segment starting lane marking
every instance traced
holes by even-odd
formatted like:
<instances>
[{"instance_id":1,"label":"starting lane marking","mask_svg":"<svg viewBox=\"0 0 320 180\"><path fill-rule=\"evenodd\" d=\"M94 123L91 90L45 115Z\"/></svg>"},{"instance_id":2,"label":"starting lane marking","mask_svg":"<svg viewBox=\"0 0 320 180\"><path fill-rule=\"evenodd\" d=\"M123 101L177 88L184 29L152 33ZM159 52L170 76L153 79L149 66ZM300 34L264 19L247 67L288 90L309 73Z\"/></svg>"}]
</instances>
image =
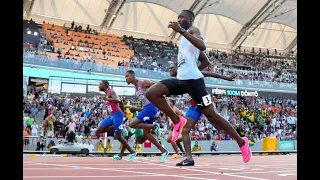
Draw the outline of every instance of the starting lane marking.
<instances>
[{"instance_id":1,"label":"starting lane marking","mask_svg":"<svg viewBox=\"0 0 320 180\"><path fill-rule=\"evenodd\" d=\"M276 171L250 171L242 172L228 173L229 174L257 174L272 173L281 173L290 172L288 173L292 172L296 172L298 170L278 170Z\"/></svg>"},{"instance_id":2,"label":"starting lane marking","mask_svg":"<svg viewBox=\"0 0 320 180\"><path fill-rule=\"evenodd\" d=\"M290 173L286 174L276 174L279 176L292 176L290 175L296 176L298 174L296 173Z\"/></svg>"},{"instance_id":3,"label":"starting lane marking","mask_svg":"<svg viewBox=\"0 0 320 180\"><path fill-rule=\"evenodd\" d=\"M246 164L246 167L253 167L257 168L257 167L261 168L265 167L272 168L276 166L296 166L297 164L297 162L296 161L289 164L288 163L290 162L286 161L280 161L283 163L278 162L276 165L264 164L264 162L251 162L248 164ZM227 162L223 161L223 163L212 163L204 162L206 163L200 162L202 164L198 164L198 162L194 167L198 166L203 167L209 166L212 167L219 167L223 166L234 167L234 169L236 169L244 165L242 164L244 163L238 163L234 161L232 163L231 161ZM144 159L140 158L141 159L135 158L136 159L143 161L158 163L159 163L159 161L154 159L148 158L150 157L145 157ZM178 162L167 161L166 160L165 164L176 165L174 164ZM161 164L163 164L162 162ZM268 162L269 164L269 161Z\"/></svg>"},{"instance_id":4,"label":"starting lane marking","mask_svg":"<svg viewBox=\"0 0 320 180\"><path fill-rule=\"evenodd\" d=\"M90 166L129 166L134 168L134 166L147 166L144 164L120 164L116 163L112 164L94 164L78 163L76 162L72 164L71 165L69 161L68 163L61 163L65 165L69 165L71 166L75 164L79 165ZM29 162L25 163L24 161L23 165L26 166L37 166L37 164L32 164L35 163L49 163L47 162ZM209 167L209 165L196 165L193 167ZM46 166L50 166L48 165L43 165ZM57 161L56 163L58 163ZM54 164L53 162L52 164Z\"/></svg>"},{"instance_id":5,"label":"starting lane marking","mask_svg":"<svg viewBox=\"0 0 320 180\"><path fill-rule=\"evenodd\" d=\"M79 165L92 166L90 165L99 166L116 166L114 165L121 166L146 166L143 164L129 164L131 163L125 164L116 164L118 163L112 164L102 164L104 163L98 164L93 164L81 163L75 162L72 164L70 164L70 160L68 163L52 162L51 163L59 163L65 165L69 165L71 166L75 164ZM36 166L38 165L33 163L48 163L50 164L44 164L46 167L46 165L49 166L51 165L49 162L23 162L24 165L32 166Z\"/></svg>"},{"instance_id":6,"label":"starting lane marking","mask_svg":"<svg viewBox=\"0 0 320 180\"><path fill-rule=\"evenodd\" d=\"M109 175L111 176L23 176L24 179L36 179L53 178L128 178L145 177L160 177L157 175L129 175L131 176L119 175L115 176ZM200 174L190 174L193 175L202 175ZM164 176L166 176L165 174Z\"/></svg>"},{"instance_id":7,"label":"starting lane marking","mask_svg":"<svg viewBox=\"0 0 320 180\"><path fill-rule=\"evenodd\" d=\"M199 172L211 174L221 175L224 176L228 176L242 178L246 179L263 180L268 180L270 179L266 179L253 177L244 176L232 174L224 173L223 174L219 172L205 171L204 170L192 169L185 167L187 168L182 168L185 170ZM157 164L148 162L133 160L134 162L138 162L152 165L157 166L157 165L159 166L168 167L174 169L180 169L180 167L174 166L170 166L162 164L164 163L159 164L159 163Z\"/></svg>"},{"instance_id":8,"label":"starting lane marking","mask_svg":"<svg viewBox=\"0 0 320 180\"><path fill-rule=\"evenodd\" d=\"M164 167L158 168L160 167L143 168L142 167L138 168L122 168L118 167L120 168L108 168L108 170L145 170L143 169L152 170L168 170L173 168ZM23 170L29 170L27 171L32 170L30 171L35 170L61 170L59 169L64 170L69 170L74 169L74 165L73 168L69 168L63 169L59 168L45 167L47 168L39 167L35 167L25 168L24 166ZM78 168L78 169L82 169L82 167L78 165L77 164Z\"/></svg>"},{"instance_id":9,"label":"starting lane marking","mask_svg":"<svg viewBox=\"0 0 320 180\"><path fill-rule=\"evenodd\" d=\"M231 167L223 167L218 169L222 170L226 170L237 171L245 171L243 170L252 171L261 171L265 169L252 168L252 169L248 167L233 168Z\"/></svg>"},{"instance_id":10,"label":"starting lane marking","mask_svg":"<svg viewBox=\"0 0 320 180\"><path fill-rule=\"evenodd\" d=\"M157 177L157 175L134 175L126 176L120 175L118 176L23 176L24 179L36 179L53 178L128 178L145 177Z\"/></svg>"},{"instance_id":11,"label":"starting lane marking","mask_svg":"<svg viewBox=\"0 0 320 180\"><path fill-rule=\"evenodd\" d=\"M137 174L148 175L158 176L169 177L174 177L190 179L207 180L219 180L217 179L212 179L196 177L191 177L179 175L174 175L164 174L154 173L142 172L136 171L120 170L120 169L118 170L106 168L101 168L85 167L81 166L83 167L79 167L79 169L83 169L98 170L112 171L117 172L124 172ZM74 166L65 165L61 164L57 164L39 163L35 163L33 164L42 165L50 165L60 167L66 167L73 168ZM54 177L59 177L57 176L51 176ZM130 176L126 176L124 177L128 177ZM264 180L263 178L262 180Z\"/></svg>"}]
</instances>

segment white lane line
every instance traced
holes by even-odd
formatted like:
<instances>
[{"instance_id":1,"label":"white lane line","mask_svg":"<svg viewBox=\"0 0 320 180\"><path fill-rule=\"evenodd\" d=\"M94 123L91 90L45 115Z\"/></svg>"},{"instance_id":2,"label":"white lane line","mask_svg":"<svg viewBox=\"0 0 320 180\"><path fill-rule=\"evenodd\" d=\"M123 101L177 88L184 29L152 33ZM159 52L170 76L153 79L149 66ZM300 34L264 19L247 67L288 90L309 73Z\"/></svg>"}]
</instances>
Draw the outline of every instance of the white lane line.
<instances>
[{"instance_id":1,"label":"white lane line","mask_svg":"<svg viewBox=\"0 0 320 180\"><path fill-rule=\"evenodd\" d=\"M164 174L154 173L142 172L136 171L120 170L120 169L118 170L114 169L110 170L109 168L100 168L86 167L80 166L79 169L85 169L98 170L102 170L118 172L122 172L138 174L147 175L161 176L174 177L190 179L207 180L218 180L216 179L210 179L206 178L192 177L177 175L172 175ZM60 167L68 167L73 168L74 166L58 164L39 163L34 163L34 164L43 165L50 165Z\"/></svg>"},{"instance_id":2,"label":"white lane line","mask_svg":"<svg viewBox=\"0 0 320 180\"><path fill-rule=\"evenodd\" d=\"M185 168L185 167L182 169L190 171L206 173L211 174L221 175L224 176L229 176L241 178L247 179L262 180L269 180L267 179L252 177L238 175L223 173L223 174L219 172L206 171L195 169ZM139 162L147 164L153 165L157 166L156 165L165 167L169 167L173 169L180 169L180 167L164 165L162 162L161 164L159 163L157 164L146 162L134 160L134 162Z\"/></svg>"}]
</instances>

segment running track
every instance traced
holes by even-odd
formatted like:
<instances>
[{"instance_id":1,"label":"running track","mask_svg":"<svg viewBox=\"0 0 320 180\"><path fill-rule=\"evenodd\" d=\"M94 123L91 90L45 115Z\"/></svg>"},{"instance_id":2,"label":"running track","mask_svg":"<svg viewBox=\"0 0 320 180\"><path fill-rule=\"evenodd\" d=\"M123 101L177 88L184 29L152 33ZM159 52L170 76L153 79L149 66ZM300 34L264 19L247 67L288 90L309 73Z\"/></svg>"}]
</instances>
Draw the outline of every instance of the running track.
<instances>
[{"instance_id":1,"label":"running track","mask_svg":"<svg viewBox=\"0 0 320 180\"><path fill-rule=\"evenodd\" d=\"M250 163L244 164L241 156L217 156L195 157L196 166L190 167L176 167L175 164L183 159L172 159L168 158L166 163L159 163L160 157L136 157L134 161L130 162L124 160L118 161L114 161L109 157L24 157L23 168L23 179L34 180L46 179L53 180L94 180L98 179L127 180L140 180L144 178L151 180L185 180L189 179L196 180L290 180L297 179L297 155L272 155L267 156L253 156Z\"/></svg>"}]
</instances>

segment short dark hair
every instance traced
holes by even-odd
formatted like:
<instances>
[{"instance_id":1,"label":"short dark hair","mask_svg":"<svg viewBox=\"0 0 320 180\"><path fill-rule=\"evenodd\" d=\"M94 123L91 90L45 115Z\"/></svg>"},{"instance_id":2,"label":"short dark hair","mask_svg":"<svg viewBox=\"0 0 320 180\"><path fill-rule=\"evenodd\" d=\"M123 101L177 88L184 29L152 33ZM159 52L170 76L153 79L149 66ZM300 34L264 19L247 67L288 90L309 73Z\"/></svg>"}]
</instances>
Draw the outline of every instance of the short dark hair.
<instances>
[{"instance_id":1,"label":"short dark hair","mask_svg":"<svg viewBox=\"0 0 320 180\"><path fill-rule=\"evenodd\" d=\"M107 85L108 86L109 86L109 82L106 80L102 80L102 83Z\"/></svg>"},{"instance_id":2,"label":"short dark hair","mask_svg":"<svg viewBox=\"0 0 320 180\"><path fill-rule=\"evenodd\" d=\"M194 13L190 10L182 10L182 11L187 13L188 15L194 19L195 17Z\"/></svg>"},{"instance_id":3,"label":"short dark hair","mask_svg":"<svg viewBox=\"0 0 320 180\"><path fill-rule=\"evenodd\" d=\"M133 70L129 70L125 73L129 73L135 75L135 72Z\"/></svg>"}]
</instances>

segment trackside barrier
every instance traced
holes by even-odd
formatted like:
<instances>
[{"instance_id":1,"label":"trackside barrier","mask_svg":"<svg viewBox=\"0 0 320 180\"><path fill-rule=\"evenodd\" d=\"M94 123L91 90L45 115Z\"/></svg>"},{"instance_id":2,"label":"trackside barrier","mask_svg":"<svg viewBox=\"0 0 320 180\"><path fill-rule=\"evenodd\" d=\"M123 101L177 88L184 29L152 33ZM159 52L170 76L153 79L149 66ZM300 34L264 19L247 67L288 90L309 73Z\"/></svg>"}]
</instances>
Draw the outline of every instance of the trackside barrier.
<instances>
[{"instance_id":1,"label":"trackside barrier","mask_svg":"<svg viewBox=\"0 0 320 180\"><path fill-rule=\"evenodd\" d=\"M74 155L80 155L81 153L74 152L72 153L62 153L64 154L57 153L53 154L48 151L24 151L23 154L26 155L32 156L51 155L65 156ZM206 151L202 152L193 152L192 154L197 156L210 155L239 155L242 153L239 151L223 151L215 152ZM258 155L267 154L279 154L283 155L284 154L297 153L297 150L283 151L279 150L277 151L252 151L252 154ZM105 152L107 153L101 152L92 152L88 154L90 155L99 156L110 156L118 154L118 152ZM159 152L142 152L137 154L139 155L137 156L159 156L162 154ZM174 152L169 152L169 154L174 154ZM126 154L128 154L128 152L123 153Z\"/></svg>"},{"instance_id":2,"label":"trackside barrier","mask_svg":"<svg viewBox=\"0 0 320 180\"><path fill-rule=\"evenodd\" d=\"M44 137L36 136L24 136L23 139L23 150L26 151L35 151L37 149L38 143L39 141L39 146L43 147L43 150L47 150L47 148L49 141L48 143L48 138ZM41 141L41 145L40 143Z\"/></svg>"},{"instance_id":3,"label":"trackside barrier","mask_svg":"<svg viewBox=\"0 0 320 180\"><path fill-rule=\"evenodd\" d=\"M280 144L279 150L277 147L275 141L272 143L263 140L261 141L257 141L254 145L250 147L252 151L273 151L286 150L286 151L290 150L297 150L296 141L294 141L294 148L292 149L292 146L289 146L289 143L287 142L283 144L281 143L277 143ZM234 152L239 151L239 147L236 141L215 140L214 142L218 147L217 153L222 152ZM201 147L202 150L199 152L208 152L211 150L211 146L213 142L212 140L201 140L203 141L198 141L198 143ZM95 148L91 151L93 152L97 152L98 151L103 153L104 152L103 147L104 149L103 144L99 149L99 145L101 139L102 140L103 143L103 137L100 139L91 139L91 144L93 144ZM142 152L145 153L145 152L150 153L159 152L159 150L153 145L152 144L150 148L146 143L142 143ZM112 152L115 153L119 153L121 144L119 141L115 140L111 140L112 148ZM166 142L165 140L162 140L162 144L169 152L173 152L174 151L171 144ZM59 140L65 141L65 139L63 138L49 138L45 141L49 142L54 140L55 144L59 144ZM133 139L128 141L129 145L133 148L134 143ZM36 151L35 147L33 148L24 149L24 151ZM264 143L268 147L267 149L263 149ZM49 151L49 149L41 149L41 151ZM269 145L273 146L271 149ZM287 148L291 147L291 149ZM191 142L194 143L194 141ZM288 149L283 149L286 148Z\"/></svg>"}]
</instances>

